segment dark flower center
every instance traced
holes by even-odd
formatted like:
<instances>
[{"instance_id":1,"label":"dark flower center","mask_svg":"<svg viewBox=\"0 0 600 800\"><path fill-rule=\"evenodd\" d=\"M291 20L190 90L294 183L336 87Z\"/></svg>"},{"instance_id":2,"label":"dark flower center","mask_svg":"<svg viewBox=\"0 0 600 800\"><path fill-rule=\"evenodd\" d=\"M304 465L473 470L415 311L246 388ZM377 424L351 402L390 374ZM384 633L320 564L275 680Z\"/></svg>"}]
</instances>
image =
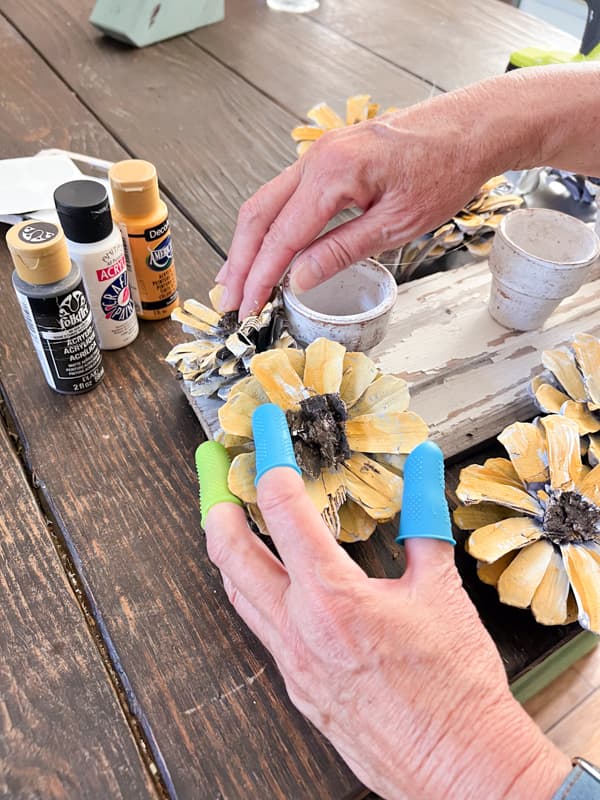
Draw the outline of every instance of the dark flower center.
<instances>
[{"instance_id":1,"label":"dark flower center","mask_svg":"<svg viewBox=\"0 0 600 800\"><path fill-rule=\"evenodd\" d=\"M555 544L580 543L590 541L600 541L600 509L576 492L570 491L556 491L551 496L546 508L543 521L543 527L546 537Z\"/></svg>"},{"instance_id":2,"label":"dark flower center","mask_svg":"<svg viewBox=\"0 0 600 800\"><path fill-rule=\"evenodd\" d=\"M218 325L225 335L228 335L235 332L239 328L238 311L235 310L224 313L219 320Z\"/></svg>"},{"instance_id":3,"label":"dark flower center","mask_svg":"<svg viewBox=\"0 0 600 800\"><path fill-rule=\"evenodd\" d=\"M347 418L347 410L338 392L306 398L300 402L300 409L286 412L286 416L298 465L305 474L312 479L318 478L323 469L335 469L350 456L350 450L345 431L345 422Z\"/></svg>"}]
</instances>

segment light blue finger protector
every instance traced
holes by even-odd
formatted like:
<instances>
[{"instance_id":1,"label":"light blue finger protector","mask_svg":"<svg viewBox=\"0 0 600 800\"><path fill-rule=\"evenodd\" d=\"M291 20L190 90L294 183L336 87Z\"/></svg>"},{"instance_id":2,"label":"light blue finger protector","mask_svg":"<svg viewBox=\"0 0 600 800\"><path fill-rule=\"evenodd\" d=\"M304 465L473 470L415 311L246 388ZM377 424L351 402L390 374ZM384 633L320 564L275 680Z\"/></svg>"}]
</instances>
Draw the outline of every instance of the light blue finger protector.
<instances>
[{"instance_id":1,"label":"light blue finger protector","mask_svg":"<svg viewBox=\"0 0 600 800\"><path fill-rule=\"evenodd\" d=\"M444 465L442 452L436 444L426 441L417 446L409 455L404 466L404 488L399 533L395 541L400 542L409 538L427 538L443 540L455 545L449 511L445 495Z\"/></svg>"},{"instance_id":2,"label":"light blue finger protector","mask_svg":"<svg viewBox=\"0 0 600 800\"><path fill-rule=\"evenodd\" d=\"M258 406L253 414L252 423L256 454L256 472L255 485L257 485L261 477L270 470L277 467L289 467L302 474L296 462L293 446L285 415L281 408L274 404L268 403Z\"/></svg>"}]
</instances>

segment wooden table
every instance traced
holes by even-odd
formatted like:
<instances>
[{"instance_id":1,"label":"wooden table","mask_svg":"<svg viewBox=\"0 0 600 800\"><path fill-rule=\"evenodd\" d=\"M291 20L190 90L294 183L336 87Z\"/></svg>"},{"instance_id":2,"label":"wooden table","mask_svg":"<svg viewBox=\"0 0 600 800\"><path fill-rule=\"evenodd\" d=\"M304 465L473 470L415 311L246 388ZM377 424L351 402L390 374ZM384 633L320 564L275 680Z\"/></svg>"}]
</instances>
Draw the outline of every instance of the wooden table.
<instances>
[{"instance_id":1,"label":"wooden table","mask_svg":"<svg viewBox=\"0 0 600 800\"><path fill-rule=\"evenodd\" d=\"M321 736L291 707L273 662L228 606L217 572L207 559L199 524L193 454L201 429L163 357L181 335L175 322L143 324L139 339L129 349L105 355L105 382L89 395L71 398L54 395L44 383L10 285L11 266L3 241L0 247L0 368L3 424L0 428L0 469L5 480L0 503L0 798L228 798L359 798L365 791ZM575 40L495 0L369 0L322 0L321 10L303 18L269 11L262 0L228 0L225 22L138 52L103 38L87 23L90 3L42 0L33 7L20 0L0 0L0 158L31 154L45 147L59 147L113 160L136 155L156 162L170 209L182 297L204 296L229 244L240 202L295 158L289 132L314 102L324 99L340 106L348 94L367 90L385 105L406 105L504 70L510 51L528 44L576 50ZM492 591L474 582L471 563L459 556L466 581L514 679L576 631L536 627L528 613L500 608ZM400 574L402 560L389 535L353 550L370 574Z\"/></svg>"}]
</instances>

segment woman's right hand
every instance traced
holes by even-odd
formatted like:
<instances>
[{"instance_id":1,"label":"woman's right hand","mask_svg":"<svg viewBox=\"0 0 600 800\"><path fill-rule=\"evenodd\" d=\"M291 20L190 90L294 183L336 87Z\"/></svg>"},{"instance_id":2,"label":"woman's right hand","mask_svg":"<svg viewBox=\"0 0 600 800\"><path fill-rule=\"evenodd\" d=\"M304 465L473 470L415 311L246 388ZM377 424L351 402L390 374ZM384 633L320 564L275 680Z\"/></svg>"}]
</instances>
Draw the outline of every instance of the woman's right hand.
<instances>
[{"instance_id":1,"label":"woman's right hand","mask_svg":"<svg viewBox=\"0 0 600 800\"><path fill-rule=\"evenodd\" d=\"M443 223L463 206L489 176L481 141L477 141L467 98L459 102L457 95L468 95L471 90L436 97L427 102L356 125L325 133L302 158L260 189L241 207L228 260L216 279L227 287L221 310L240 309L241 318L261 308L293 259L300 253L291 271L295 291L304 292L360 259L406 243ZM362 215L321 235L321 231L339 211L353 206L363 211Z\"/></svg>"}]
</instances>

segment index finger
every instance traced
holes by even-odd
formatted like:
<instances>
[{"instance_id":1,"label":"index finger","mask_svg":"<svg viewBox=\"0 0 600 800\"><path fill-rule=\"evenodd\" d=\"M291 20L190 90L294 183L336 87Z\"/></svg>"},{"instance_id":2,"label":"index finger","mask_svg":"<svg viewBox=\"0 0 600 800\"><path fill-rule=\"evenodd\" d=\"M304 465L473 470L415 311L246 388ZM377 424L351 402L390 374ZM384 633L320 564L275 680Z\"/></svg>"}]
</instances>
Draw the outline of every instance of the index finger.
<instances>
[{"instance_id":1,"label":"index finger","mask_svg":"<svg viewBox=\"0 0 600 800\"><path fill-rule=\"evenodd\" d=\"M295 190L299 180L297 161L272 180L263 186L241 206L239 213L233 238L228 255L227 268L221 279L227 289L221 300L221 311L238 309L242 300L245 281L270 226Z\"/></svg>"}]
</instances>

